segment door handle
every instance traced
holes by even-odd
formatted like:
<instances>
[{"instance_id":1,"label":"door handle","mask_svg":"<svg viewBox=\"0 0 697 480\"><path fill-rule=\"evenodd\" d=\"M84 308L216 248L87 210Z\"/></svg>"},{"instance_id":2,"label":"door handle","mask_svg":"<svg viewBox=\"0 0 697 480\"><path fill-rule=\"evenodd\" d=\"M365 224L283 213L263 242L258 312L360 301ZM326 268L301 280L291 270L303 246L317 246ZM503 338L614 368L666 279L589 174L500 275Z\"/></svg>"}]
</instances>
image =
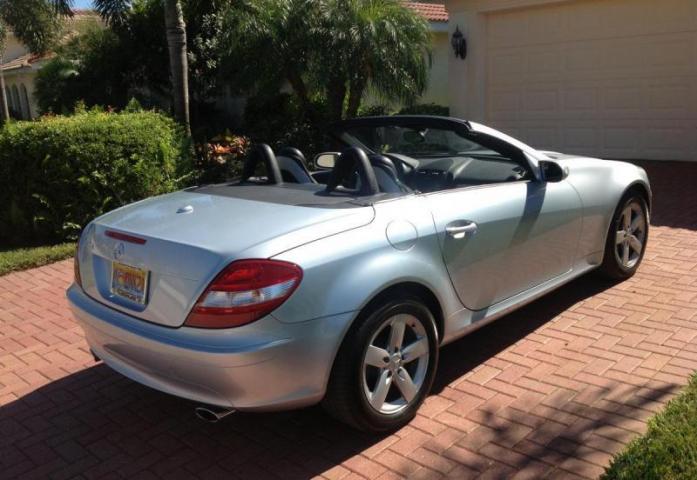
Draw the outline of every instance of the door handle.
<instances>
[{"instance_id":1,"label":"door handle","mask_svg":"<svg viewBox=\"0 0 697 480\"><path fill-rule=\"evenodd\" d=\"M457 221L446 225L446 233L455 239L460 239L465 238L467 234L473 235L477 232L478 228L477 223L470 221Z\"/></svg>"}]
</instances>

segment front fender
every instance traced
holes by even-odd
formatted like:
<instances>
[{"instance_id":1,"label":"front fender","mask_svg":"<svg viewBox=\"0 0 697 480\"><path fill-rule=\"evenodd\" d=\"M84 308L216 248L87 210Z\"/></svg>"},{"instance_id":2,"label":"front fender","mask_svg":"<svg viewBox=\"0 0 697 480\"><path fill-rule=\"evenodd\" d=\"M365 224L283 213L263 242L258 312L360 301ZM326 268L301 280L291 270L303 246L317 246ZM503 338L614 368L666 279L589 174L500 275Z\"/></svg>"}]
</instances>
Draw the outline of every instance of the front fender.
<instances>
[{"instance_id":1,"label":"front fender","mask_svg":"<svg viewBox=\"0 0 697 480\"><path fill-rule=\"evenodd\" d=\"M567 181L577 190L583 204L583 228L579 244L579 259L585 259L592 264L599 264L602 260L606 237L610 222L617 206L624 193L633 185L640 184L650 192L648 178L644 170L630 163L589 158L572 158L559 163L569 167L570 171Z\"/></svg>"}]
</instances>

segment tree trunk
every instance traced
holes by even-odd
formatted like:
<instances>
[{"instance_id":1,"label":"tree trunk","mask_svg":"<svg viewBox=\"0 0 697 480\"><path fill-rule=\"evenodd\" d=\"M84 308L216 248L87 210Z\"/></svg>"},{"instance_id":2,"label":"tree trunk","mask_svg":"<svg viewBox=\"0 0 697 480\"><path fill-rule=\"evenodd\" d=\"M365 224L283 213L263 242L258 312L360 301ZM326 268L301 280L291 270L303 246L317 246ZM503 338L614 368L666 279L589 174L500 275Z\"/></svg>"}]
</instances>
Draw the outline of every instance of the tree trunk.
<instances>
[{"instance_id":1,"label":"tree trunk","mask_svg":"<svg viewBox=\"0 0 697 480\"><path fill-rule=\"evenodd\" d=\"M301 107L306 118L314 122L315 117L312 105L309 98L307 87L300 74L294 68L286 68L286 78L300 101Z\"/></svg>"},{"instance_id":2,"label":"tree trunk","mask_svg":"<svg viewBox=\"0 0 697 480\"><path fill-rule=\"evenodd\" d=\"M346 92L346 87L343 85L338 85L330 90L327 95L328 99L328 105L330 118L334 121L338 121L342 119L344 101Z\"/></svg>"},{"instance_id":3,"label":"tree trunk","mask_svg":"<svg viewBox=\"0 0 697 480\"><path fill-rule=\"evenodd\" d=\"M350 87L349 96L346 114L347 118L352 118L357 116L358 111L367 83L364 78L355 78L350 83Z\"/></svg>"},{"instance_id":4,"label":"tree trunk","mask_svg":"<svg viewBox=\"0 0 697 480\"><path fill-rule=\"evenodd\" d=\"M164 0L164 6L165 22L170 64L170 72L173 91L174 114L177 121L183 125L190 135L190 124L188 78L187 42L186 29L180 0Z\"/></svg>"},{"instance_id":5,"label":"tree trunk","mask_svg":"<svg viewBox=\"0 0 697 480\"><path fill-rule=\"evenodd\" d=\"M4 78L4 73L0 67L0 127L9 120L9 111ZM3 57L0 52L0 66L3 62Z\"/></svg>"}]
</instances>

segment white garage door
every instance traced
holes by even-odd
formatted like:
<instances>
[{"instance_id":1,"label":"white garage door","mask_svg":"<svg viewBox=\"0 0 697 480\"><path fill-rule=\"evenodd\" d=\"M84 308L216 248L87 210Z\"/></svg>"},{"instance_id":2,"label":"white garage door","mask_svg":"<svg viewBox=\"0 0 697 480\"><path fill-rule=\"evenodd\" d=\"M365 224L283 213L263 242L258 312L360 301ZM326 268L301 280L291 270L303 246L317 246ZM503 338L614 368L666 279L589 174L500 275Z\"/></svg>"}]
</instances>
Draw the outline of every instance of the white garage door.
<instances>
[{"instance_id":1,"label":"white garage door","mask_svg":"<svg viewBox=\"0 0 697 480\"><path fill-rule=\"evenodd\" d=\"M489 14L487 24L487 54L486 113L489 123L540 148L612 158L697 160L697 0L579 0L561 5L537 7Z\"/></svg>"}]
</instances>

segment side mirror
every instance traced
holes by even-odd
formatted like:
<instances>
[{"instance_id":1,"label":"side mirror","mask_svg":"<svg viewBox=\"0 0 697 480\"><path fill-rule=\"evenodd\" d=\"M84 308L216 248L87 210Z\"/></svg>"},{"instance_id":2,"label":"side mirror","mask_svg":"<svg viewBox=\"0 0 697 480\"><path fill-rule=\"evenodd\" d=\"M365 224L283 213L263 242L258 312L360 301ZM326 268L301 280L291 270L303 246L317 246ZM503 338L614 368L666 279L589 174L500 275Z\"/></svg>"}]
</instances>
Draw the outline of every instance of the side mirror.
<instances>
[{"instance_id":1,"label":"side mirror","mask_svg":"<svg viewBox=\"0 0 697 480\"><path fill-rule=\"evenodd\" d=\"M558 163L549 161L540 161L539 165L542 175L542 179L547 182L552 183L559 182L565 179L568 175L568 167L561 167Z\"/></svg>"},{"instance_id":2,"label":"side mirror","mask_svg":"<svg viewBox=\"0 0 697 480\"><path fill-rule=\"evenodd\" d=\"M314 163L317 168L328 170L333 169L336 163L339 153L337 152L325 152L317 155L314 160Z\"/></svg>"}]
</instances>

